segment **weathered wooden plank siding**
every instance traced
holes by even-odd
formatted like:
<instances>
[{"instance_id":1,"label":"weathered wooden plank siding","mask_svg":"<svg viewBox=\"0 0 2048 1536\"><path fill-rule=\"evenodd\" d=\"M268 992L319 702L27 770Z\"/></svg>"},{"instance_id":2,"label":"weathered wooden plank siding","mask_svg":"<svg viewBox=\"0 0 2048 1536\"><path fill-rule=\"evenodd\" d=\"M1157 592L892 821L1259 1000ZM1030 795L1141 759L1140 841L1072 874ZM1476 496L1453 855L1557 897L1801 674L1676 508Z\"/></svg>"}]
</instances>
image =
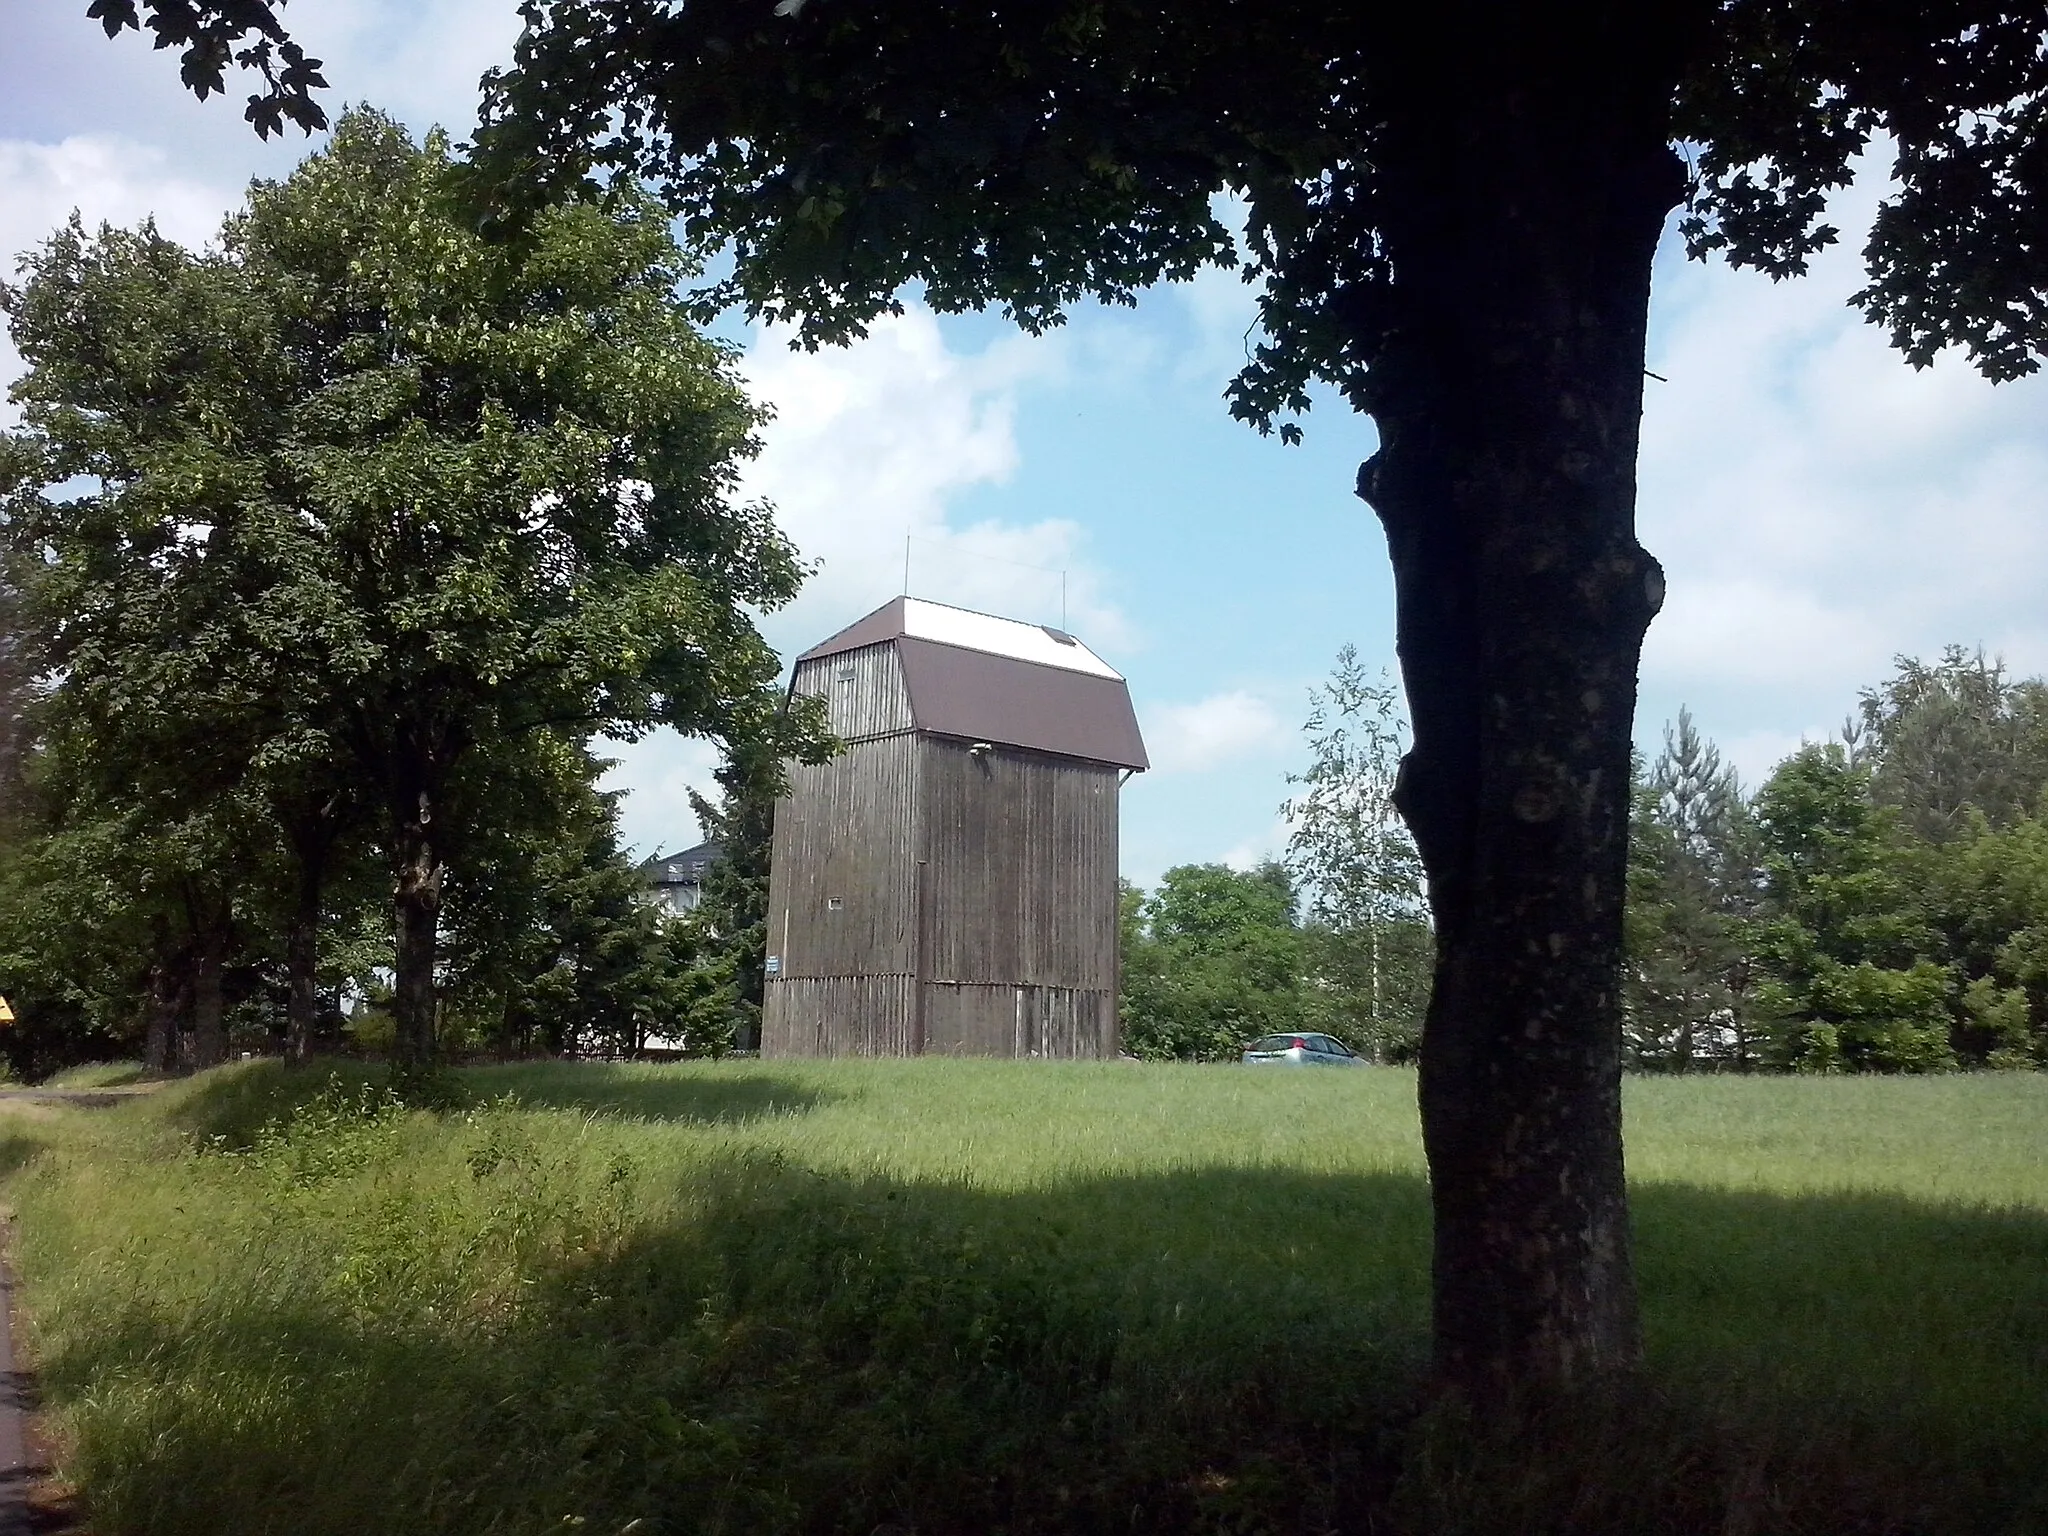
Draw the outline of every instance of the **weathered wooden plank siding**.
<instances>
[{"instance_id":1,"label":"weathered wooden plank siding","mask_svg":"<svg viewBox=\"0 0 2048 1536\"><path fill-rule=\"evenodd\" d=\"M777 804L770 886L768 952L777 957L777 974L766 983L762 1030L763 1056L914 1054L917 871L909 829L916 820L916 741L907 733L856 741L825 765L790 765L791 794Z\"/></svg>"},{"instance_id":2,"label":"weathered wooden plank siding","mask_svg":"<svg viewBox=\"0 0 2048 1536\"><path fill-rule=\"evenodd\" d=\"M1114 1056L1117 1046L1113 992L1053 987L930 982L924 988L926 1052L932 1054L1003 1057L1085 1059Z\"/></svg>"},{"instance_id":3,"label":"weathered wooden plank siding","mask_svg":"<svg viewBox=\"0 0 2048 1536\"><path fill-rule=\"evenodd\" d=\"M791 794L776 806L767 945L769 953L779 955L782 976L909 974L915 967L916 867L910 829L916 818L916 741L908 735L856 742L826 764L791 766Z\"/></svg>"},{"instance_id":4,"label":"weathered wooden plank siding","mask_svg":"<svg viewBox=\"0 0 2048 1536\"><path fill-rule=\"evenodd\" d=\"M894 644L885 642L799 665L791 689L800 696L826 698L829 726L842 740L851 741L914 729L911 704Z\"/></svg>"},{"instance_id":5,"label":"weathered wooden plank siding","mask_svg":"<svg viewBox=\"0 0 2048 1536\"><path fill-rule=\"evenodd\" d=\"M763 1057L902 1056L914 1054L914 982L909 976L777 977L767 983L762 1032Z\"/></svg>"},{"instance_id":6,"label":"weathered wooden plank siding","mask_svg":"<svg viewBox=\"0 0 2048 1536\"><path fill-rule=\"evenodd\" d=\"M926 861L927 981L1112 990L1116 987L1118 772L1112 768L998 749L975 755L963 744L925 738L920 744L920 798Z\"/></svg>"},{"instance_id":7,"label":"weathered wooden plank siding","mask_svg":"<svg viewBox=\"0 0 2048 1536\"><path fill-rule=\"evenodd\" d=\"M849 746L829 764L790 768L791 793L776 809L767 947L778 963L764 1002L762 1049L770 1057L940 1053L984 1056L1099 1057L1116 1053L1118 770L1110 766L1002 747L976 754L969 743L914 733L909 700L893 645L884 642L801 664L792 686L797 693L827 698L831 727Z\"/></svg>"}]
</instances>

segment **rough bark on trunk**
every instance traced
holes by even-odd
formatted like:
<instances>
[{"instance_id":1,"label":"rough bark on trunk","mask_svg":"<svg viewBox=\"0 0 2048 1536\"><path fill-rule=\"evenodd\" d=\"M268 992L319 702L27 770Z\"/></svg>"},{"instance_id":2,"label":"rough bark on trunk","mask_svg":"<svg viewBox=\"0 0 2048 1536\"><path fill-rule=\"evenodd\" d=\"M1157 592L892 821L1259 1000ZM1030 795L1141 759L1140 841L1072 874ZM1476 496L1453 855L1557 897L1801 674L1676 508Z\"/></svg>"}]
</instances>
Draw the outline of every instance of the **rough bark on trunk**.
<instances>
[{"instance_id":1,"label":"rough bark on trunk","mask_svg":"<svg viewBox=\"0 0 2048 1536\"><path fill-rule=\"evenodd\" d=\"M151 968L145 1006L145 1066L153 1073L168 1075L177 1070L178 1020L184 999L184 991L177 966L169 961L160 961Z\"/></svg>"},{"instance_id":2,"label":"rough bark on trunk","mask_svg":"<svg viewBox=\"0 0 2048 1536\"><path fill-rule=\"evenodd\" d=\"M318 945L324 886L325 846L301 840L294 853L299 867L293 914L286 937L287 995L287 1058L302 1062L309 1053L311 1039L318 1022Z\"/></svg>"},{"instance_id":3,"label":"rough bark on trunk","mask_svg":"<svg viewBox=\"0 0 2048 1536\"><path fill-rule=\"evenodd\" d=\"M1410 134L1392 134L1382 159L1399 214L1387 226L1397 317L1376 351L1372 408L1382 445L1360 472L1359 491L1383 520L1396 579L1399 653L1414 722L1396 796L1428 870L1439 957L1421 1050L1421 1107L1434 1210L1435 1348L1443 1385L1485 1402L1501 1390L1569 1387L1633 1365L1640 1354L1621 1143L1619 991L1632 729L1640 639L1662 596L1662 572L1634 538L1635 472L1652 255L1665 218L1684 186L1662 117L1670 90L1617 91L1613 63L1583 38L1533 33L1503 45L1484 66L1498 77L1473 84L1470 59L1417 75Z\"/></svg>"},{"instance_id":4,"label":"rough bark on trunk","mask_svg":"<svg viewBox=\"0 0 2048 1536\"><path fill-rule=\"evenodd\" d=\"M395 1065L406 1071L424 1070L433 1064L437 1051L435 970L437 962L438 925L444 869L435 842L432 798L423 790L404 804L396 831L396 867L394 873L394 985Z\"/></svg>"},{"instance_id":5,"label":"rough bark on trunk","mask_svg":"<svg viewBox=\"0 0 2048 1536\"><path fill-rule=\"evenodd\" d=\"M288 981L286 1055L293 1062L307 1059L318 1015L317 975L318 919L317 909L309 921L303 910L295 914L285 940Z\"/></svg>"},{"instance_id":6,"label":"rough bark on trunk","mask_svg":"<svg viewBox=\"0 0 2048 1536\"><path fill-rule=\"evenodd\" d=\"M200 938L194 963L192 983L193 1043L193 1065L202 1070L219 1065L227 1059L228 1045L225 1020L224 969L226 945L225 937L218 933L207 933Z\"/></svg>"}]
</instances>

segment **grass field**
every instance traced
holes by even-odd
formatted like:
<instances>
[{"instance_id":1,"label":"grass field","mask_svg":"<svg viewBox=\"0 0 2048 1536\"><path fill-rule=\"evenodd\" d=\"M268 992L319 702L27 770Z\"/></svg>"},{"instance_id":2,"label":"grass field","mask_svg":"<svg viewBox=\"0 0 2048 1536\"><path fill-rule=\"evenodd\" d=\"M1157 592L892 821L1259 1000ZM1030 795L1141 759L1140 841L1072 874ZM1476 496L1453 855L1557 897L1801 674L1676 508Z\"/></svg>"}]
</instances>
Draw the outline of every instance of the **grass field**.
<instances>
[{"instance_id":1,"label":"grass field","mask_svg":"<svg viewBox=\"0 0 2048 1536\"><path fill-rule=\"evenodd\" d=\"M147 1075L141 1062L109 1062L76 1066L59 1071L39 1085L46 1088L71 1089L90 1089L134 1086L143 1082Z\"/></svg>"},{"instance_id":2,"label":"grass field","mask_svg":"<svg viewBox=\"0 0 2048 1536\"><path fill-rule=\"evenodd\" d=\"M135 1532L1278 1532L2040 1533L2048 1530L2048 1077L1643 1080L1629 1085L1629 1141L1651 1372L1628 1400L1560 1408L1503 1441L1418 1404L1427 1303L1427 1200L1408 1073L931 1062L482 1068L460 1075L473 1107L436 1116L395 1110L366 1079L234 1067L110 1110L7 1109L0 1141L37 1366L98 1536Z\"/></svg>"}]
</instances>

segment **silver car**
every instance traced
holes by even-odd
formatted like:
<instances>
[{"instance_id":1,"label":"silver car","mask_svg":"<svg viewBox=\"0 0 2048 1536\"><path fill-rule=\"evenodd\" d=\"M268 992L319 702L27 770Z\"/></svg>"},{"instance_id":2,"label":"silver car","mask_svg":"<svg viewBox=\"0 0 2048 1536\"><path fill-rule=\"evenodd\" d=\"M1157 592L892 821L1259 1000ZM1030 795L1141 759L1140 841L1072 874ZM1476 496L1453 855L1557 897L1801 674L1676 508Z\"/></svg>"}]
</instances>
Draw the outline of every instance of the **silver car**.
<instances>
[{"instance_id":1,"label":"silver car","mask_svg":"<svg viewBox=\"0 0 2048 1536\"><path fill-rule=\"evenodd\" d=\"M1253 1041L1244 1050L1241 1061L1245 1064L1319 1065L1328 1066L1366 1066L1368 1062L1335 1038L1326 1034L1306 1032L1302 1033L1270 1035Z\"/></svg>"}]
</instances>

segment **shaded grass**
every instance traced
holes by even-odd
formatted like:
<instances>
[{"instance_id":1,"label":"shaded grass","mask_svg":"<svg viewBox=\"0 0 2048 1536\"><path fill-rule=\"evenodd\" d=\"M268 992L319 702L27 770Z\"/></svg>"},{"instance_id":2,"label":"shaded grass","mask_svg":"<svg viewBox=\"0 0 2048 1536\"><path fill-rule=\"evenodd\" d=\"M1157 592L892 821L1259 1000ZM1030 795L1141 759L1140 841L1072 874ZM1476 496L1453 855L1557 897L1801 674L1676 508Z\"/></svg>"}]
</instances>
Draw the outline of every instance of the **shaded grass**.
<instances>
[{"instance_id":1,"label":"shaded grass","mask_svg":"<svg viewBox=\"0 0 2048 1536\"><path fill-rule=\"evenodd\" d=\"M45 1383L101 1536L127 1531L796 1531L2031 1532L2048 1524L2048 1180L2040 1179L2048 1085L2029 1077L1881 1083L1661 1082L1631 1085L1631 1150L1652 1373L1627 1401L1573 1405L1491 1445L1451 1417L1417 1411L1426 1317L1427 1214L1409 1075L930 1062L482 1069L462 1075L476 1108L437 1117L397 1110L368 1078L235 1067L98 1116L22 1122L4 1142Z\"/></svg>"},{"instance_id":2,"label":"shaded grass","mask_svg":"<svg viewBox=\"0 0 2048 1536\"><path fill-rule=\"evenodd\" d=\"M191 1077L162 1091L147 1112L129 1120L131 1143L165 1151L246 1150L266 1127L286 1127L313 1105L341 1093L352 1095L385 1090L390 1075L384 1068L345 1059L295 1068L276 1061L231 1065Z\"/></svg>"},{"instance_id":3,"label":"shaded grass","mask_svg":"<svg viewBox=\"0 0 2048 1536\"><path fill-rule=\"evenodd\" d=\"M142 1063L133 1060L82 1064L63 1069L46 1079L41 1086L52 1088L104 1088L129 1086L143 1082L147 1077L147 1070Z\"/></svg>"}]
</instances>

